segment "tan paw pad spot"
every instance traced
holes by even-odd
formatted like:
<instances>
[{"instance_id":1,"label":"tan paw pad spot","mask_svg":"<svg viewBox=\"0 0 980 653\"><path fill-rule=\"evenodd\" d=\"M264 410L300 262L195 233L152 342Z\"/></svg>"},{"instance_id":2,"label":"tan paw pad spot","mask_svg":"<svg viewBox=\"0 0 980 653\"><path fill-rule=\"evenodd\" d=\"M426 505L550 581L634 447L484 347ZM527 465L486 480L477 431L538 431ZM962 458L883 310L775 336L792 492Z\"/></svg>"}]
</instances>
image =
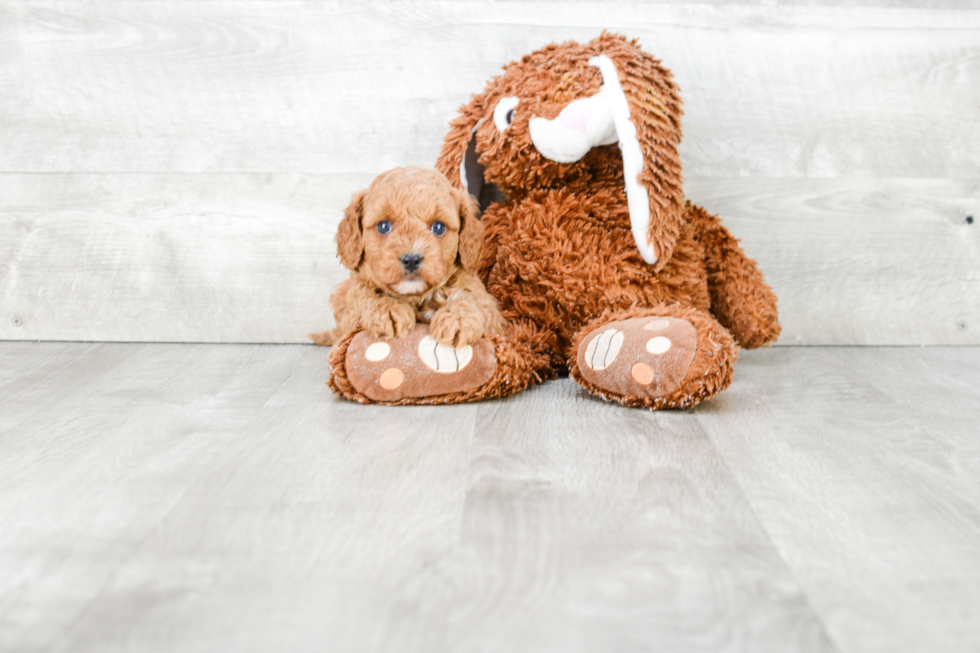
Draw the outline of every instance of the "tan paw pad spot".
<instances>
[{"instance_id":1,"label":"tan paw pad spot","mask_svg":"<svg viewBox=\"0 0 980 653\"><path fill-rule=\"evenodd\" d=\"M638 362L631 367L631 377L638 383L645 386L650 384L654 378L654 371L650 366L642 362Z\"/></svg>"},{"instance_id":2,"label":"tan paw pad spot","mask_svg":"<svg viewBox=\"0 0 980 653\"><path fill-rule=\"evenodd\" d=\"M588 345L585 354L585 362L592 370L603 370L613 363L618 355L623 343L624 337L622 332L613 328L608 328L592 340Z\"/></svg>"},{"instance_id":3,"label":"tan paw pad spot","mask_svg":"<svg viewBox=\"0 0 980 653\"><path fill-rule=\"evenodd\" d=\"M658 336L647 341L646 346L647 351L652 354L663 354L671 348L672 342L666 337L662 336Z\"/></svg>"},{"instance_id":4,"label":"tan paw pad spot","mask_svg":"<svg viewBox=\"0 0 980 653\"><path fill-rule=\"evenodd\" d=\"M428 368L439 373L455 373L465 368L469 363L473 355L472 347L468 345L461 347L455 348L439 344L432 336L426 336L419 342L418 355Z\"/></svg>"},{"instance_id":5,"label":"tan paw pad spot","mask_svg":"<svg viewBox=\"0 0 980 653\"><path fill-rule=\"evenodd\" d=\"M382 388L389 390L393 390L401 386L404 379L404 374L399 368L389 368L382 373L378 381Z\"/></svg>"},{"instance_id":6,"label":"tan paw pad spot","mask_svg":"<svg viewBox=\"0 0 980 653\"><path fill-rule=\"evenodd\" d=\"M369 346L365 351L365 357L368 361L375 362L381 361L388 357L391 351L390 345L384 342L376 342Z\"/></svg>"},{"instance_id":7,"label":"tan paw pad spot","mask_svg":"<svg viewBox=\"0 0 980 653\"><path fill-rule=\"evenodd\" d=\"M661 331L667 328L670 324L669 320L663 319L657 319L646 323L644 326L644 330L655 331Z\"/></svg>"}]
</instances>

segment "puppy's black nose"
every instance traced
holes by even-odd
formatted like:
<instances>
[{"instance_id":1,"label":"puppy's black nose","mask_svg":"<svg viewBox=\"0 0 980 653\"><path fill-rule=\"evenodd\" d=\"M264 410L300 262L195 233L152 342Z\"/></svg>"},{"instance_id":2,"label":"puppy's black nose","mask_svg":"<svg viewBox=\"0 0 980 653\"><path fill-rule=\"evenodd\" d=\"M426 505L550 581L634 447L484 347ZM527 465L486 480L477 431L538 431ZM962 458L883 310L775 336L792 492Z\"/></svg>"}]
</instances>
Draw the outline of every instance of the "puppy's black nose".
<instances>
[{"instance_id":1,"label":"puppy's black nose","mask_svg":"<svg viewBox=\"0 0 980 653\"><path fill-rule=\"evenodd\" d=\"M409 253L401 256L399 260L402 264L404 269L408 272L413 272L419 268L424 257L416 253Z\"/></svg>"}]
</instances>

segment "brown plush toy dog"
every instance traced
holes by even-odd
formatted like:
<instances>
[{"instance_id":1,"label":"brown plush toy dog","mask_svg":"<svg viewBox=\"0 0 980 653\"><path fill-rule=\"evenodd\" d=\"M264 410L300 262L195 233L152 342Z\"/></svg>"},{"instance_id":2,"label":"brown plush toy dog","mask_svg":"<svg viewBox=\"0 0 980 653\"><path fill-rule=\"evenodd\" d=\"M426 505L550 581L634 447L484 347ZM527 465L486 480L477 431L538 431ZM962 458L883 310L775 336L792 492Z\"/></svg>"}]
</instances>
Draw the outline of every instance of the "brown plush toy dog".
<instances>
[{"instance_id":1,"label":"brown plush toy dog","mask_svg":"<svg viewBox=\"0 0 980 653\"><path fill-rule=\"evenodd\" d=\"M754 348L774 342L779 333L775 296L757 268L717 218L684 199L679 156L681 101L671 75L657 60L623 37L606 33L587 43L552 44L508 65L454 119L436 167L482 201L486 241L479 272L509 325L503 335L486 335L469 357L491 371L457 384L452 392L422 393L425 379L381 398L376 390L383 377L421 354L401 345L399 360L368 361L365 354L375 342L348 334L333 351L334 388L348 398L396 403L446 403L506 395L565 371L588 391L624 405L658 408L693 406L729 386L739 346ZM415 366L425 377L441 375Z\"/></svg>"}]
</instances>

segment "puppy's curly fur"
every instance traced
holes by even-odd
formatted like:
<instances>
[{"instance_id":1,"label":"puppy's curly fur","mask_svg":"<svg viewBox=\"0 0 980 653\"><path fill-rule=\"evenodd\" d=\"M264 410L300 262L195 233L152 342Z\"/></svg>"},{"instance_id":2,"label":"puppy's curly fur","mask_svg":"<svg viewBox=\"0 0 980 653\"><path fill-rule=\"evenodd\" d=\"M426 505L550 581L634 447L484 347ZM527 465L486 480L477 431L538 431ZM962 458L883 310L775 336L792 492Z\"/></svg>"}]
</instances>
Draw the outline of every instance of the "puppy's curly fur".
<instances>
[{"instance_id":1,"label":"puppy's curly fur","mask_svg":"<svg viewBox=\"0 0 980 653\"><path fill-rule=\"evenodd\" d=\"M504 323L496 304L475 273L483 247L483 225L479 220L476 200L453 185L438 171L414 167L395 168L378 176L367 189L355 193L339 226L336 239L340 261L352 271L351 278L338 286L331 299L337 325L334 330L308 336L318 344L330 346L352 330L363 329L375 337L400 338L410 331L418 321L430 323L430 331L439 343L450 346L473 345L485 332L502 333Z\"/></svg>"}]
</instances>

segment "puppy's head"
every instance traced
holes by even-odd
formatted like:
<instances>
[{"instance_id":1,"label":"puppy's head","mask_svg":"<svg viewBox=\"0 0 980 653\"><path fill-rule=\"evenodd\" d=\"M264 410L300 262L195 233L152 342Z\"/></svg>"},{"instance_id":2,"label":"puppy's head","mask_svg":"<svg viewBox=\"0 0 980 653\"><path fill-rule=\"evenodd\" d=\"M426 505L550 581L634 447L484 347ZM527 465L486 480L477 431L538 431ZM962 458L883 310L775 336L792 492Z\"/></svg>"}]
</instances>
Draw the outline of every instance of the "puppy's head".
<instances>
[{"instance_id":1,"label":"puppy's head","mask_svg":"<svg viewBox=\"0 0 980 653\"><path fill-rule=\"evenodd\" d=\"M473 270L478 265L483 243L483 226L479 221L476 201L464 191L453 187L442 173L420 168L409 167L393 169L377 177L367 189L355 193L337 232L338 257L347 268L361 272L377 285L402 295L419 295L443 283L458 265Z\"/></svg>"}]
</instances>

